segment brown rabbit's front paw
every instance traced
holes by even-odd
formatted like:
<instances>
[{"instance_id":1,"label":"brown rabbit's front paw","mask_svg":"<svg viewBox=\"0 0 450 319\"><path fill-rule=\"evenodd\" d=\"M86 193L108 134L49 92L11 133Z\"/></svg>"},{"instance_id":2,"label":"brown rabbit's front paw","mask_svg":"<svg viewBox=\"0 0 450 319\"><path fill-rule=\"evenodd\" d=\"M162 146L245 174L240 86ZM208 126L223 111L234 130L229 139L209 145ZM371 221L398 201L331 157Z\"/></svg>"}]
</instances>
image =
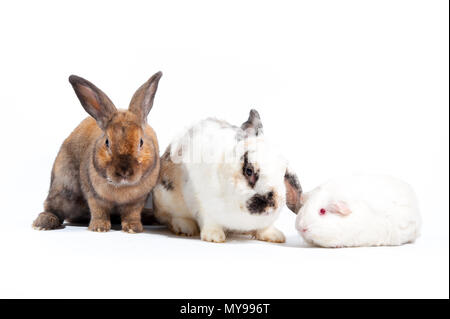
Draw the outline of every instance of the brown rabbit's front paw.
<instances>
[{"instance_id":1,"label":"brown rabbit's front paw","mask_svg":"<svg viewBox=\"0 0 450 319\"><path fill-rule=\"evenodd\" d=\"M102 220L91 220L90 224L89 225L88 230L96 232L106 232L110 230L111 228L111 223L110 221Z\"/></svg>"},{"instance_id":2,"label":"brown rabbit's front paw","mask_svg":"<svg viewBox=\"0 0 450 319\"><path fill-rule=\"evenodd\" d=\"M144 231L143 226L141 222L122 222L122 231L129 233L140 233Z\"/></svg>"},{"instance_id":3,"label":"brown rabbit's front paw","mask_svg":"<svg viewBox=\"0 0 450 319\"><path fill-rule=\"evenodd\" d=\"M61 228L61 223L58 217L52 213L48 212L43 212L38 215L37 219L33 222L32 227L37 230L50 230L54 229Z\"/></svg>"}]
</instances>

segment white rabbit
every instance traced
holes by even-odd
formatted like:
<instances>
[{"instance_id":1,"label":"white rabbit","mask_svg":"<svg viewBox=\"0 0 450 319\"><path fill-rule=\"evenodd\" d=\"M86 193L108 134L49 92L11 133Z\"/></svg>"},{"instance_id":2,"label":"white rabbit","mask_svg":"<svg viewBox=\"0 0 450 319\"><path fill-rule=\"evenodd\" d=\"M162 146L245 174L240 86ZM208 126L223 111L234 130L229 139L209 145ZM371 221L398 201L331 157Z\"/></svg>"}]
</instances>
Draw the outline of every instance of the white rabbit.
<instances>
[{"instance_id":1,"label":"white rabbit","mask_svg":"<svg viewBox=\"0 0 450 319\"><path fill-rule=\"evenodd\" d=\"M414 241L419 235L421 220L416 197L411 187L403 181L388 176L368 175L354 175L354 176L338 178L329 181L306 194L302 195L302 206L296 220L296 228L304 239L309 243L325 247L377 246L386 245L399 245Z\"/></svg>"},{"instance_id":2,"label":"white rabbit","mask_svg":"<svg viewBox=\"0 0 450 319\"><path fill-rule=\"evenodd\" d=\"M201 240L213 242L225 242L227 231L250 233L260 240L275 242L285 242L285 237L281 232L272 226L285 203L292 210L297 213L300 208L301 187L295 174L287 170L287 162L268 145L262 133L262 124L258 113L252 109L248 120L240 127L231 125L226 122L215 119L204 120L193 126L172 142L161 159L160 183L154 188L153 197L155 216L160 222L167 224L174 233L191 236L200 232Z\"/></svg>"}]
</instances>

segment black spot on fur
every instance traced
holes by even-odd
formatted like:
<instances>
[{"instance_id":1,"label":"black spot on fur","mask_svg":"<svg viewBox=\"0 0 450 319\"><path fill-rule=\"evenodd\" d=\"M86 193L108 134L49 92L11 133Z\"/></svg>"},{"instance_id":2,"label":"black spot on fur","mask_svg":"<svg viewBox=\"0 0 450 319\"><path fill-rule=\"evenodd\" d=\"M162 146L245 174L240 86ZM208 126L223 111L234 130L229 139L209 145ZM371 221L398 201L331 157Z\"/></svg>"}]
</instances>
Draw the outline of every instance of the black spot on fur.
<instances>
[{"instance_id":1,"label":"black spot on fur","mask_svg":"<svg viewBox=\"0 0 450 319\"><path fill-rule=\"evenodd\" d=\"M259 178L259 171L258 171L254 168L253 164L248 161L248 153L247 151L244 155L244 159L242 169L242 173L246 179L250 187L253 188L256 184ZM247 173L248 168L249 169L253 172L253 174L249 176Z\"/></svg>"},{"instance_id":2,"label":"black spot on fur","mask_svg":"<svg viewBox=\"0 0 450 319\"><path fill-rule=\"evenodd\" d=\"M267 208L270 207L275 207L275 202L273 192L269 192L269 193L265 195L261 195L257 194L251 197L247 202L247 207L248 211L252 214L259 214L264 213Z\"/></svg>"},{"instance_id":3,"label":"black spot on fur","mask_svg":"<svg viewBox=\"0 0 450 319\"><path fill-rule=\"evenodd\" d=\"M162 186L168 191L172 191L174 188L173 182L165 178L163 178L161 182Z\"/></svg>"}]
</instances>

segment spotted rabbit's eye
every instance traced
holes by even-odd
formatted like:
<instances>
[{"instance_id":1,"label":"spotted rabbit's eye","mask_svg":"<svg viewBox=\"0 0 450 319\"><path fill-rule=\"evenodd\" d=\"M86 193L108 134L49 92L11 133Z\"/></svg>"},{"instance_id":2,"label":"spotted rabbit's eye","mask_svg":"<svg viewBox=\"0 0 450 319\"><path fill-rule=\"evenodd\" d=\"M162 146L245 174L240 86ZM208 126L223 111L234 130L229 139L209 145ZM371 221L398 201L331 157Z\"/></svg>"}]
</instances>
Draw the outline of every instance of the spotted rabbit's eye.
<instances>
[{"instance_id":1,"label":"spotted rabbit's eye","mask_svg":"<svg viewBox=\"0 0 450 319\"><path fill-rule=\"evenodd\" d=\"M252 176L254 172L253 173L253 169L249 168L246 168L245 173L246 175L250 177L251 176Z\"/></svg>"},{"instance_id":2,"label":"spotted rabbit's eye","mask_svg":"<svg viewBox=\"0 0 450 319\"><path fill-rule=\"evenodd\" d=\"M110 145L109 140L110 139L106 139L105 142L106 147L109 148Z\"/></svg>"},{"instance_id":3,"label":"spotted rabbit's eye","mask_svg":"<svg viewBox=\"0 0 450 319\"><path fill-rule=\"evenodd\" d=\"M140 141L139 146L141 149L144 143L143 139L141 137Z\"/></svg>"}]
</instances>

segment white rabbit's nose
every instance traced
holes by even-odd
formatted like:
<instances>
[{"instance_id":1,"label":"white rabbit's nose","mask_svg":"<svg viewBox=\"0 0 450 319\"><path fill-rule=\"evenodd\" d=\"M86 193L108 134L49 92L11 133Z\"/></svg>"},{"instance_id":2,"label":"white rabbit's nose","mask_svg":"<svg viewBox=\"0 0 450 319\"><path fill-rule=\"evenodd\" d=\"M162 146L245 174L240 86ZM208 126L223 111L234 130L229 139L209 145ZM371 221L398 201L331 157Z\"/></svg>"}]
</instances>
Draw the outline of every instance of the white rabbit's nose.
<instances>
[{"instance_id":1,"label":"white rabbit's nose","mask_svg":"<svg viewBox=\"0 0 450 319\"><path fill-rule=\"evenodd\" d=\"M305 233L306 232L308 231L308 228L301 228L301 232Z\"/></svg>"}]
</instances>

